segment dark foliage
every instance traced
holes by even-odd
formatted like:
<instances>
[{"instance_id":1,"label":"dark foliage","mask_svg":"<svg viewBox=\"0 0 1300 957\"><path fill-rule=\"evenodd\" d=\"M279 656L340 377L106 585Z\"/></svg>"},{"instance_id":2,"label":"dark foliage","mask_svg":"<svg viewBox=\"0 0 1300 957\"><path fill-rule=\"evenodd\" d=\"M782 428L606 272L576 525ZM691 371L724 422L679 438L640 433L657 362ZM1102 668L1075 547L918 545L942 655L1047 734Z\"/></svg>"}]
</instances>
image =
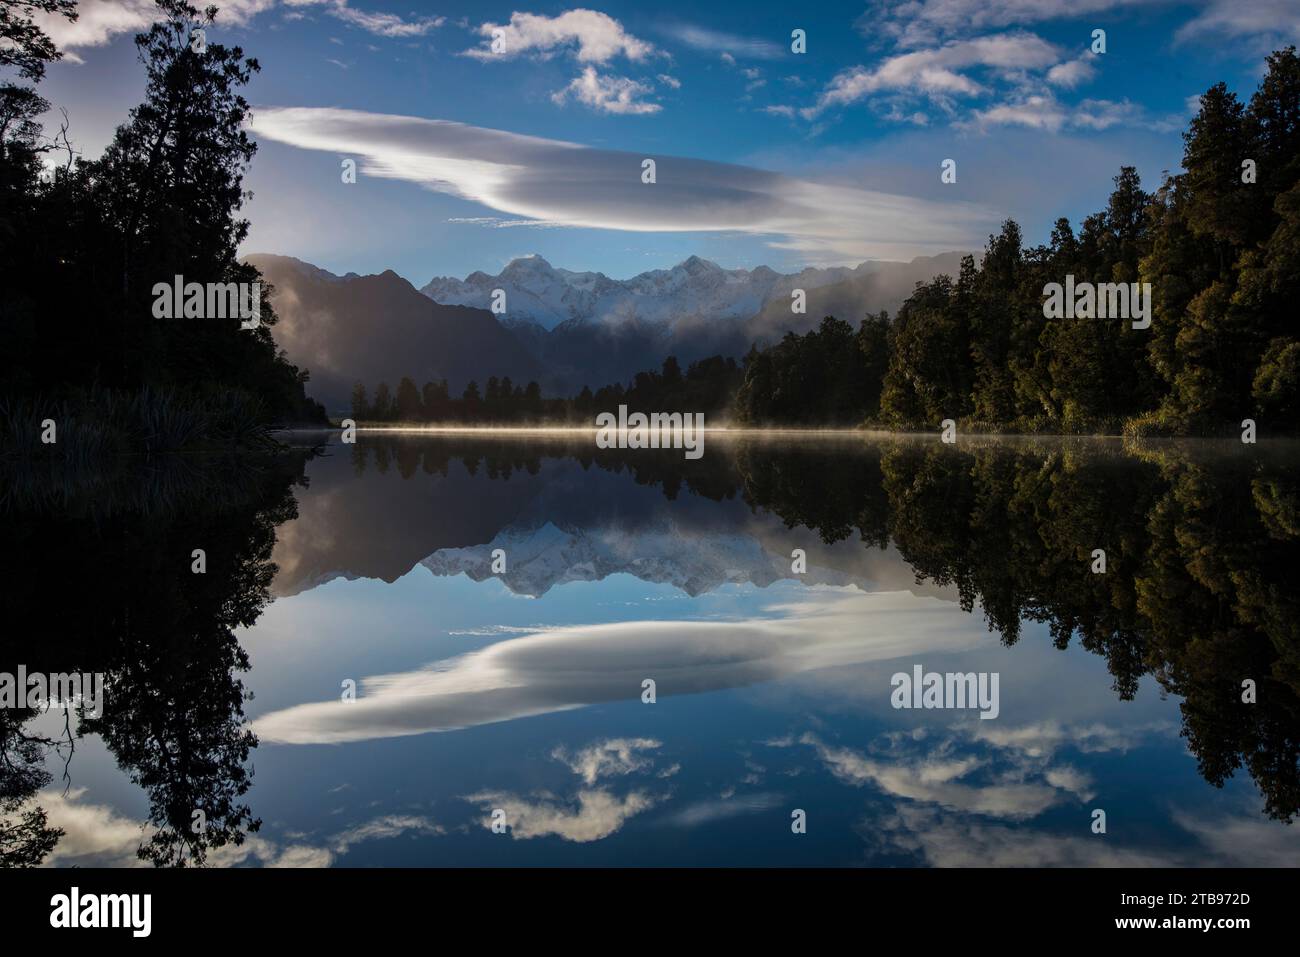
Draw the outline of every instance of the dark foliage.
<instances>
[{"instance_id":1,"label":"dark foliage","mask_svg":"<svg viewBox=\"0 0 1300 957\"><path fill-rule=\"evenodd\" d=\"M471 381L459 397L450 396L446 379L427 383L419 390L410 378L402 378L394 395L387 382L378 383L372 400L364 384L358 383L353 387L351 413L354 420L373 422L496 424L591 423L597 413L616 410L619 405L627 405L630 411L676 410L686 412L703 412L712 419L724 415L742 375L734 359L715 356L692 362L683 374L676 358L669 355L660 371L639 372L625 387L622 383L602 387L593 393L586 385L577 395L567 398L543 398L537 381L518 386L508 377L489 377L481 394L477 381Z\"/></svg>"},{"instance_id":2,"label":"dark foliage","mask_svg":"<svg viewBox=\"0 0 1300 957\"><path fill-rule=\"evenodd\" d=\"M34 119L45 105L33 91L9 85L0 89L0 312L6 347L0 354L0 393L25 401L38 421L47 416L36 406L83 405L91 395L123 405L146 393L172 396L191 409L242 407L256 412L255 426L323 420L323 411L303 393L307 376L279 355L268 329L276 320L264 293L259 327L241 331L239 318L154 318L155 286L181 275L186 283L259 283L258 271L236 259L249 224L237 215L246 197L242 177L256 149L243 127L249 108L240 91L259 67L237 47L190 42L196 30L212 27L216 8L201 13L181 0L158 0L166 18L135 39L146 74L145 101L131 111L100 159L83 161L67 145L66 132L47 140ZM16 65L28 78L39 79L40 65L58 56L49 40L23 14L24 3L7 0L0 26L21 52L0 57L0 65ZM43 0L37 7L66 14L72 5ZM199 430L190 444L202 444L208 437Z\"/></svg>"},{"instance_id":3,"label":"dark foliage","mask_svg":"<svg viewBox=\"0 0 1300 957\"><path fill-rule=\"evenodd\" d=\"M941 276L919 285L891 323L869 315L859 329L855 349L849 325L828 318L818 330L749 354L735 409L738 420L762 424L826 425L863 422L897 428L935 429L946 417L973 428L1072 433L1201 434L1238 429L1243 418L1257 419L1261 432L1295 433L1300 395L1300 346L1292 316L1300 281L1300 60L1292 46L1268 57L1268 73L1247 105L1220 84L1206 91L1185 135L1184 172L1167 178L1154 194L1143 191L1134 167L1121 168L1106 208L1084 220L1077 234L1067 219L1058 220L1048 245L1025 248L1018 225L1010 220L989 241L979 266L968 256L957 277ZM1151 328L1135 330L1126 319L1044 319L1044 287L1071 275L1080 283L1151 283Z\"/></svg>"}]
</instances>

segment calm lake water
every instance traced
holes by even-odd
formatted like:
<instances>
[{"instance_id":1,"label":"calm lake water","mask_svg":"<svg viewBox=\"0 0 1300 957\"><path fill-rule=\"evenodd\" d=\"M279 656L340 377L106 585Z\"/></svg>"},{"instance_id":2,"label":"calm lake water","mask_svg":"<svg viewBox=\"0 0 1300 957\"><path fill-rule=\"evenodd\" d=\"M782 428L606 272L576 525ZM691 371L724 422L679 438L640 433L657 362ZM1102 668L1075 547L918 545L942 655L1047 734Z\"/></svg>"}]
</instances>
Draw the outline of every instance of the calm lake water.
<instances>
[{"instance_id":1,"label":"calm lake water","mask_svg":"<svg viewBox=\"0 0 1300 957\"><path fill-rule=\"evenodd\" d=\"M1119 442L709 437L698 462L671 451L597 451L590 439L361 434L355 447L330 442L310 457L134 463L112 476L15 475L5 502L5 620L32 623L6 639L0 670L103 672L108 684L102 715L65 723L63 712L0 711L9 770L0 772L8 811L43 809L46 828L62 828L45 864L122 866L202 860L212 865L1292 865L1300 862L1300 832L1286 824L1300 806L1300 483L1294 446L1154 443L1128 450ZM898 708L894 676L917 670L997 679L993 708ZM204 549L205 572L193 573L193 549Z\"/></svg>"}]
</instances>

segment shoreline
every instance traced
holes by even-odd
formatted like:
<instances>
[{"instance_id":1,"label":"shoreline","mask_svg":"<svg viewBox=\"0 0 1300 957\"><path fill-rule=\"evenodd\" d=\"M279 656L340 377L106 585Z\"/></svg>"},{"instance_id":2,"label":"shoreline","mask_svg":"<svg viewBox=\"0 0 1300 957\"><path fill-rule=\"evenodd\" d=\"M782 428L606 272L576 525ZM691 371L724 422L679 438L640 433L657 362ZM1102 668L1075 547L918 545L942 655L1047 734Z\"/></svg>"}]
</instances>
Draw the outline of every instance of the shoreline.
<instances>
[{"instance_id":1,"label":"shoreline","mask_svg":"<svg viewBox=\"0 0 1300 957\"><path fill-rule=\"evenodd\" d=\"M1142 444L1151 443L1215 443L1247 446L1271 444L1300 443L1300 436L1265 436L1252 443L1242 443L1240 438L1229 434L1174 436L1128 436L1112 433L1037 433L971 431L958 433L953 444L966 444L976 440L1017 441L1092 441ZM357 424L354 429L357 434L419 435L506 436L538 437L594 436L602 431L598 426L420 425ZM702 432L717 438L742 438L793 437L797 438L942 440L940 431L895 431L886 429L704 426ZM307 433L342 433L343 427L332 424L328 426L303 426L272 430L271 435L287 435Z\"/></svg>"}]
</instances>

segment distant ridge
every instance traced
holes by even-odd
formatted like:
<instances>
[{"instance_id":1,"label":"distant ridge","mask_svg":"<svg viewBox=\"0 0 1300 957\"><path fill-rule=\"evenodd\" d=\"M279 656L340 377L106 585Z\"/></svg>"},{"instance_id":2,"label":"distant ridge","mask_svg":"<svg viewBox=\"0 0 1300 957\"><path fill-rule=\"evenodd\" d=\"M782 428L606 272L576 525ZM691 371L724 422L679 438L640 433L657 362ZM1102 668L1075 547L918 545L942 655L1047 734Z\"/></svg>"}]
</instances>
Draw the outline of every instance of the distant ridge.
<instances>
[{"instance_id":1,"label":"distant ridge","mask_svg":"<svg viewBox=\"0 0 1300 957\"><path fill-rule=\"evenodd\" d=\"M402 376L410 376L418 385L444 377L457 395L471 379L483 387L488 376L508 376L520 384L536 379L547 394L567 394L631 378L636 372L658 367L669 354L684 364L714 354L741 358L750 347L814 328L826 314L856 323L869 312L896 311L917 284L940 274L956 275L963 254L954 251L905 263L869 261L854 267L811 268L785 275L766 267L728 270L695 255L668 269L650 270L626 280L558 268L536 255L513 260L495 275L475 271L464 279L436 278L420 290L390 270L377 275L336 274L291 257L256 253L248 257L274 288L270 298L280 318L272 333L291 361L312 373L307 392L335 413L347 408L353 383L360 380L371 390L382 380L394 389ZM791 291L798 288L807 294L806 312L797 315L791 311ZM489 311L495 288L506 292L506 312L498 317Z\"/></svg>"},{"instance_id":2,"label":"distant ridge","mask_svg":"<svg viewBox=\"0 0 1300 957\"><path fill-rule=\"evenodd\" d=\"M391 269L378 275L337 275L292 257L259 254L246 257L273 288L269 298L280 320L271 330L277 343L295 364L310 371L309 393L333 413L348 408L353 382L362 381L372 392L378 381L387 381L393 390L402 376L410 376L418 385L445 377L457 394L473 378L481 383L490 375L508 375L520 382L541 378L542 369L520 342L487 311L432 302Z\"/></svg>"}]
</instances>

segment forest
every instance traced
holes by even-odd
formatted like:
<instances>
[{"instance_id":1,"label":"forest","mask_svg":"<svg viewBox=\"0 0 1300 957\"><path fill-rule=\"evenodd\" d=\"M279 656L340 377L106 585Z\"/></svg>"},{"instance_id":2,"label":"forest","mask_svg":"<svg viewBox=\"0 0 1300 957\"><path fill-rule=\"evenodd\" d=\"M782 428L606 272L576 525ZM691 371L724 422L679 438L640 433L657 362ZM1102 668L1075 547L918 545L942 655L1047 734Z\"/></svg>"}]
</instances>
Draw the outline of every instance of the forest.
<instances>
[{"instance_id":1,"label":"forest","mask_svg":"<svg viewBox=\"0 0 1300 957\"><path fill-rule=\"evenodd\" d=\"M1300 342L1294 326L1294 304L1300 288L1300 60L1291 46L1268 57L1266 74L1247 104L1220 82L1202 95L1198 112L1184 133L1183 172L1167 176L1154 192L1145 191L1133 166L1120 169L1105 209L1086 218L1076 231L1067 219L1058 219L1047 245L1026 247L1019 225L1009 220L989 239L980 262L966 256L957 277L941 276L919 286L894 317L869 314L857 326L828 316L817 330L749 352L734 407L735 419L752 424L870 424L899 429L935 429L945 417L974 430L1152 435L1212 434L1238 430L1243 419L1257 419L1261 433L1295 434L1300 403ZM1044 289L1068 276L1097 283L1151 283L1153 313L1150 329L1135 329L1122 320L1044 319Z\"/></svg>"},{"instance_id":2,"label":"forest","mask_svg":"<svg viewBox=\"0 0 1300 957\"><path fill-rule=\"evenodd\" d=\"M248 196L242 178L257 148L243 128L249 105L240 92L260 66L238 47L192 42L196 32L214 23L215 7L201 13L181 0L160 0L164 18L135 39L145 78L145 100L130 112L99 159L85 160L73 148L67 123L49 135L39 120L51 106L36 90L48 64L63 56L31 17L35 11L77 20L73 0L37 0L0 7L0 146L0 310L6 340L0 355L0 444L9 449L40 450L41 422L51 420L58 429L48 451L87 454L262 444L271 426L324 421L323 409L305 395L307 373L288 363L270 335L275 312L263 301L259 328L241 331L239 318L153 319L153 286L179 275L201 283L259 283L258 271L239 260L236 252L250 225L238 212Z\"/></svg>"},{"instance_id":3,"label":"forest","mask_svg":"<svg viewBox=\"0 0 1300 957\"><path fill-rule=\"evenodd\" d=\"M1300 425L1300 344L1294 325L1294 304L1300 291L1300 60L1292 46L1269 56L1267 74L1247 104L1220 83L1206 91L1184 137L1183 172L1166 176L1154 193L1145 191L1134 166L1120 168L1106 206L1078 226L1058 218L1047 245L1026 246L1019 224L1009 219L989 240L979 262L967 255L957 277L942 275L917 287L895 316L871 313L854 326L844 318L828 316L812 331L753 346L740 363L718 356L693 363L683 379L672 356L660 371L565 399L543 399L531 383L521 399L506 381L482 396L473 382L457 402L441 392L432 403L404 379L395 396L381 383L371 404L359 385L352 408L357 419L490 421L581 420L625 402L642 411L684 407L749 426L872 427L899 430L934 430L949 417L965 430L1072 434L1205 435L1236 433L1245 418L1256 420L1261 434L1295 434ZM1152 314L1148 329L1123 319L1044 318L1045 288L1068 280L1097 283L1150 283Z\"/></svg>"},{"instance_id":4,"label":"forest","mask_svg":"<svg viewBox=\"0 0 1300 957\"><path fill-rule=\"evenodd\" d=\"M353 387L351 413L356 422L544 424L590 424L600 412L615 410L621 404L643 410L682 409L720 416L729 409L744 372L735 359L714 356L691 363L683 373L677 358L669 355L659 370L639 372L627 386L616 382L593 391L587 386L571 397L543 398L537 381L518 386L508 377L489 377L482 392L476 381L470 381L459 397L451 396L445 379L418 387L410 377L402 377L395 391L385 382L377 383L372 396L362 382Z\"/></svg>"},{"instance_id":5,"label":"forest","mask_svg":"<svg viewBox=\"0 0 1300 957\"><path fill-rule=\"evenodd\" d=\"M1169 435L1226 434L1252 419L1262 435L1295 434L1300 416L1300 343L1291 318L1300 285L1300 60L1290 46L1267 57L1267 72L1247 102L1219 83L1204 93L1184 135L1183 169L1147 192L1133 166L1120 169L1105 207L1077 226L1059 218L1046 245L1030 246L1011 219L952 275L920 283L894 316L826 317L816 330L754 345L743 359L712 356L681 368L675 356L631 381L545 398L537 384L491 379L452 396L444 381L355 387L351 415L359 421L582 422L625 403L635 410L688 409L745 425L934 430L946 418L971 431ZM56 422L61 444L92 452L259 445L274 427L325 423L324 409L308 396L308 372L291 364L273 340L272 290L264 288L258 328L241 331L238 319L155 320L151 291L159 281L258 284L261 276L236 253L248 230L243 177L257 149L243 126L250 107L241 92L260 65L237 47L190 42L216 15L179 0L160 0L165 18L135 40L146 80L144 101L130 112L99 159L77 156L66 123L51 135L39 122L51 105L36 92L47 65L62 55L31 19L31 10L76 19L73 0L31 0L0 20L0 106L0 310L7 346L0 354L0 444L9 449L41 449L42 422ZM1069 277L1085 282L1151 284L1153 317L1148 329L1114 319L1044 318L1044 289Z\"/></svg>"}]
</instances>

